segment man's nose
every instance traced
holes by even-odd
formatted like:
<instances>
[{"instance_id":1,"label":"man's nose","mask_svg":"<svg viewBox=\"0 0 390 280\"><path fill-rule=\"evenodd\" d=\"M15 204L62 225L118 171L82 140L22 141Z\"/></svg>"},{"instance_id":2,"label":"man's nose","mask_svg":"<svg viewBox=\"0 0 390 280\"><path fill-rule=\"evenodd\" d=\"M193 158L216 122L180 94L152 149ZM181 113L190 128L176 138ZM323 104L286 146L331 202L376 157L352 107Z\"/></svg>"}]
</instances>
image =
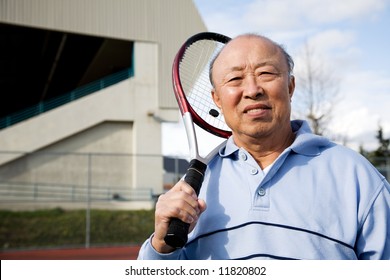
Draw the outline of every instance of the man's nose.
<instances>
[{"instance_id":1,"label":"man's nose","mask_svg":"<svg viewBox=\"0 0 390 280\"><path fill-rule=\"evenodd\" d=\"M255 80L257 79L256 78L252 76L250 76L245 79L245 84L244 97L252 99L256 99L260 97L259 96L263 95L263 90L259 82Z\"/></svg>"}]
</instances>

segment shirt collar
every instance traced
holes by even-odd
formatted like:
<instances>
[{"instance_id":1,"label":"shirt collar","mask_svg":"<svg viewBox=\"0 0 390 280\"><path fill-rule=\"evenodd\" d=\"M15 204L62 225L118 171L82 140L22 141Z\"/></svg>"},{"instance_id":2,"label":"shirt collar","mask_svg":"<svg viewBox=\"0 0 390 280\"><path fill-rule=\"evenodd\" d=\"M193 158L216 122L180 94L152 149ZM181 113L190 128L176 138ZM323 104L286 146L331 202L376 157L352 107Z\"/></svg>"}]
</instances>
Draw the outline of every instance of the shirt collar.
<instances>
[{"instance_id":1,"label":"shirt collar","mask_svg":"<svg viewBox=\"0 0 390 280\"><path fill-rule=\"evenodd\" d=\"M233 154L240 149L239 148L239 147L235 145L233 138L233 136L231 136L227 141L225 146L220 148L219 153L221 157L227 157Z\"/></svg>"},{"instance_id":2,"label":"shirt collar","mask_svg":"<svg viewBox=\"0 0 390 280\"><path fill-rule=\"evenodd\" d=\"M290 148L292 150L296 153L308 156L316 156L320 154L324 147L330 145L331 142L326 138L318 135L313 134L307 122L302 120L295 120L291 122L292 129L296 136L296 137Z\"/></svg>"},{"instance_id":3,"label":"shirt collar","mask_svg":"<svg viewBox=\"0 0 390 280\"><path fill-rule=\"evenodd\" d=\"M291 125L292 129L296 136L294 141L291 146L286 148L293 151L298 154L301 154L307 156L316 156L320 154L323 147L328 146L331 142L326 138L313 134L307 122L303 120L295 120L291 121ZM234 142L232 135L227 141L225 146L220 149L219 153L221 157L227 157L235 153L240 149Z\"/></svg>"}]
</instances>

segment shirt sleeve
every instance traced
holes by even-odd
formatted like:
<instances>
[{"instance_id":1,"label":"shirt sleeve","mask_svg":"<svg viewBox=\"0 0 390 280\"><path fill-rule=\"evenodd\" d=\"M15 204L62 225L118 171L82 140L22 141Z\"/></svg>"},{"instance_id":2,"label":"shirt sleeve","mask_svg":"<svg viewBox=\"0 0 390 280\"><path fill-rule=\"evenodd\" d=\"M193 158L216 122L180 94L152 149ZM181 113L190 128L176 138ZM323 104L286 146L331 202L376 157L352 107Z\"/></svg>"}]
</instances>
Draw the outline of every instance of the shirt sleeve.
<instances>
[{"instance_id":1,"label":"shirt sleeve","mask_svg":"<svg viewBox=\"0 0 390 280\"><path fill-rule=\"evenodd\" d=\"M181 258L181 249L178 249L172 252L167 254L163 254L156 251L151 244L151 241L153 237L153 234L151 237L144 242L140 249L137 260L177 260Z\"/></svg>"},{"instance_id":2,"label":"shirt sleeve","mask_svg":"<svg viewBox=\"0 0 390 280\"><path fill-rule=\"evenodd\" d=\"M385 260L390 260L390 187L389 183L385 180L384 180L381 188L367 212L366 218L364 220L361 229L358 233L355 249L359 259L376 260L382 259Z\"/></svg>"}]
</instances>

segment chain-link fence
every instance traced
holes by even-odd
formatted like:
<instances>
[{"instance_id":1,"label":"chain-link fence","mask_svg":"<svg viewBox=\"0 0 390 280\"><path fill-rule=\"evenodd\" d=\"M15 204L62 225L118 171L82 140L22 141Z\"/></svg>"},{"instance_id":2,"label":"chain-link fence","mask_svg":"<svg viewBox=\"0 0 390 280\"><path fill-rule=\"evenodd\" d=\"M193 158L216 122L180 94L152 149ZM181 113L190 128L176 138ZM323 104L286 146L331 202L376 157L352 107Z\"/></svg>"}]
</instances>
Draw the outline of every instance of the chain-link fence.
<instances>
[{"instance_id":1,"label":"chain-link fence","mask_svg":"<svg viewBox=\"0 0 390 280\"><path fill-rule=\"evenodd\" d=\"M163 160L161 155L143 155L96 153L75 153L55 152L15 153L0 153L0 159L3 163L0 167L0 201L34 201L38 202L53 201L73 202L92 201L107 201L111 200L122 201L144 201L151 200L154 193L161 193L163 186ZM149 166L155 167L154 176L146 175Z\"/></svg>"},{"instance_id":2,"label":"chain-link fence","mask_svg":"<svg viewBox=\"0 0 390 280\"><path fill-rule=\"evenodd\" d=\"M25 224L29 229L22 230L28 235L36 235L35 240L42 240L42 243L27 244L21 246L52 246L44 242L51 239L50 234L55 234L57 239L65 238L58 242L63 246L80 245L80 237L84 236L84 244L86 248L96 244L115 243L120 243L126 240L139 242L139 231L152 225L149 215L143 214L143 218L127 213L136 210L153 210L157 196L163 192L164 178L177 178L177 176L166 176L164 169L164 161L162 155L149 155L90 153L43 152L28 153L17 152L0 152L0 209L22 211L39 210L44 211L50 216L58 214L58 218L53 220L53 227L46 228L41 224ZM0 236L3 240L2 248L12 247L18 235L24 233L18 232L19 225L6 224L10 214L1 223ZM113 217L108 218L109 212L115 212L124 218ZM75 218L65 218L70 212L74 212ZM101 238L106 232L110 232L109 237ZM42 219L31 216L31 223L35 219ZM105 215L95 211L105 211ZM145 238L150 232L144 232ZM12 233L12 225L16 227Z\"/></svg>"},{"instance_id":3,"label":"chain-link fence","mask_svg":"<svg viewBox=\"0 0 390 280\"><path fill-rule=\"evenodd\" d=\"M164 191L163 185L173 185L181 176L187 166L187 162L177 159L170 163L172 170L164 170L166 163L161 155L139 155L119 154L39 152L34 154L22 153L12 153L12 159L0 166L0 203L2 209L13 210L60 209L78 209L84 211L85 217L84 222L73 220L69 223L84 235L85 247L96 244L97 233L103 229L112 229L113 234L122 231L114 227L138 228L146 222L142 219L134 222L126 218L101 226L98 230L96 226L104 220L93 215L95 209L121 210L153 209L157 196ZM371 160L380 172L389 180L390 174L390 158L378 158ZM145 170L149 172L141 176L149 176L160 177L160 180L151 180L156 184L148 186L137 186L137 172L143 173ZM4 158L10 158L10 153L0 153L0 161L5 162ZM150 171L150 167L161 166L161 173L157 174L156 170ZM39 232L39 224L31 230ZM131 239L132 233L126 233L127 237ZM70 244L64 241L64 247ZM135 164L142 165L135 169ZM56 227L60 228L61 222L56 220L60 224ZM7 233L11 239L12 233ZM179 162L184 166L179 167ZM2 232L7 231L3 227ZM42 232L43 237L47 234Z\"/></svg>"},{"instance_id":4,"label":"chain-link fence","mask_svg":"<svg viewBox=\"0 0 390 280\"><path fill-rule=\"evenodd\" d=\"M179 159L168 161L162 155L145 155L123 154L95 153L38 152L31 153L15 152L0 152L0 202L34 202L43 204L48 203L61 203L105 202L114 201L118 202L147 201L152 201L155 197L163 192L165 186L174 184L182 175L187 167L187 162ZM390 157L369 159L389 181L390 173ZM172 166L170 170L168 165Z\"/></svg>"}]
</instances>

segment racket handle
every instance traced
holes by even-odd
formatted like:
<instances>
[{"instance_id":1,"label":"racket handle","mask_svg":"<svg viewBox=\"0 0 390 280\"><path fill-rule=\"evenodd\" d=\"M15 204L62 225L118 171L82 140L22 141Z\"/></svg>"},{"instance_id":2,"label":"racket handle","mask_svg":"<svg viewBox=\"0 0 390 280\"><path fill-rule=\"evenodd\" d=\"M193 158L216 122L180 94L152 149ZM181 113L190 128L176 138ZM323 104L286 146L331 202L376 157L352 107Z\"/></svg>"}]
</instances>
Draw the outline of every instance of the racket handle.
<instances>
[{"instance_id":1,"label":"racket handle","mask_svg":"<svg viewBox=\"0 0 390 280\"><path fill-rule=\"evenodd\" d=\"M184 222L176 218L172 218L170 222L168 230L166 235L164 239L165 243L170 246L176 248L181 248L187 243L188 237L188 233L190 224ZM195 191L198 196L203 181L204 173L207 167L207 165L202 162L198 160L194 159L195 160L191 160L189 167L183 180L188 183Z\"/></svg>"}]
</instances>

